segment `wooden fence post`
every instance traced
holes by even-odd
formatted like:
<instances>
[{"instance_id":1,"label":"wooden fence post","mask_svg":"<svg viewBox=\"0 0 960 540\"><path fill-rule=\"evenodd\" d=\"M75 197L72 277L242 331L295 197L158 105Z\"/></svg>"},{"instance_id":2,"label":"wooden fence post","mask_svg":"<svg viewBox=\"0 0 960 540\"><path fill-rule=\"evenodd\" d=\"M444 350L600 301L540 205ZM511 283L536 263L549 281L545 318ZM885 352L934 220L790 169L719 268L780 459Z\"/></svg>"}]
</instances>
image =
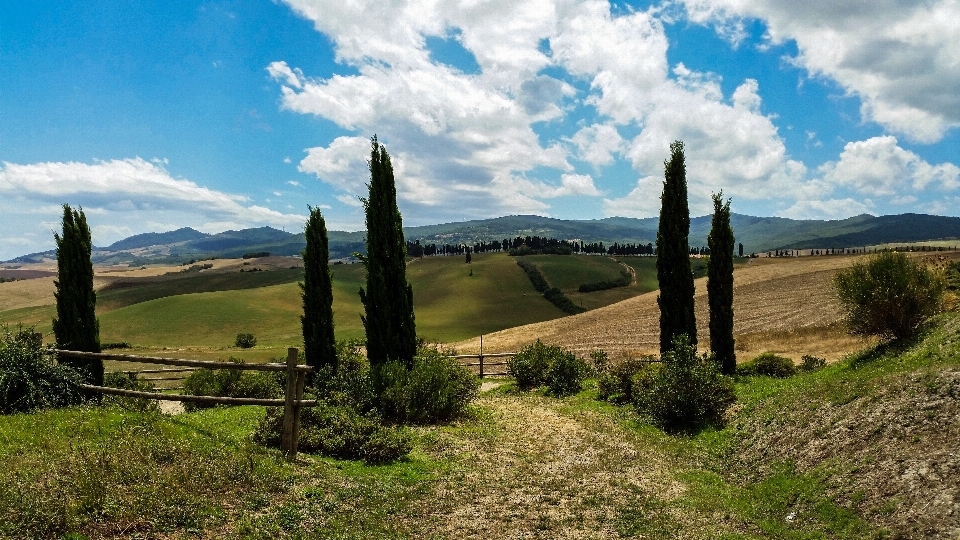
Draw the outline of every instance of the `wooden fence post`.
<instances>
[{"instance_id":1,"label":"wooden fence post","mask_svg":"<svg viewBox=\"0 0 960 540\"><path fill-rule=\"evenodd\" d=\"M284 405L283 428L281 442L281 447L284 454L290 460L295 459L297 450L300 406L299 401L302 394L302 388L299 375L295 369L298 361L298 348L288 348L288 353L286 365L286 385L284 399ZM301 395L296 391L299 385L301 389Z\"/></svg>"},{"instance_id":2,"label":"wooden fence post","mask_svg":"<svg viewBox=\"0 0 960 540\"><path fill-rule=\"evenodd\" d=\"M484 375L483 354L483 337L481 333L480 338L479 361L479 378L483 379Z\"/></svg>"}]
</instances>

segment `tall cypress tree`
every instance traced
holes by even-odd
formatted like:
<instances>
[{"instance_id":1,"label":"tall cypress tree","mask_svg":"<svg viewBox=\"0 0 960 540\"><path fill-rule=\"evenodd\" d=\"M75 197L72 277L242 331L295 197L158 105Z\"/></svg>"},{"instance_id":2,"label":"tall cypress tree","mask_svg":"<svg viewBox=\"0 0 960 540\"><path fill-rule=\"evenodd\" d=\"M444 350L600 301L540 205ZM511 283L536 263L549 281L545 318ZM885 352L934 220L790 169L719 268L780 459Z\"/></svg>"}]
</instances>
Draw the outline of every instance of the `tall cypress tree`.
<instances>
[{"instance_id":1,"label":"tall cypress tree","mask_svg":"<svg viewBox=\"0 0 960 540\"><path fill-rule=\"evenodd\" d=\"M91 259L92 244L91 233L82 210L73 211L68 204L63 204L62 235L54 233L58 271L55 289L57 316L52 323L58 349L100 353L99 322L96 317L96 294L93 287L93 271ZM102 385L104 376L103 360L63 358L62 361L82 371L92 384Z\"/></svg>"},{"instance_id":2,"label":"tall cypress tree","mask_svg":"<svg viewBox=\"0 0 960 540\"><path fill-rule=\"evenodd\" d=\"M310 208L310 214L305 227L306 246L302 253L304 264L304 280L300 285L302 293L303 313L301 317L306 363L313 367L329 366L335 374L338 364L334 334L332 280L329 262L328 236L324 219L319 208Z\"/></svg>"},{"instance_id":3,"label":"tall cypress tree","mask_svg":"<svg viewBox=\"0 0 960 540\"><path fill-rule=\"evenodd\" d=\"M391 360L400 360L411 366L417 347L412 288L405 278L406 260L406 249L401 217L397 204L395 181L390 157L374 135L371 142L369 197L362 200L366 211L367 253L362 259L367 271L366 290L360 288L360 297L365 309L365 316L361 317L366 333L368 358L372 366L377 366Z\"/></svg>"},{"instance_id":4,"label":"tall cypress tree","mask_svg":"<svg viewBox=\"0 0 960 540\"><path fill-rule=\"evenodd\" d=\"M682 141L675 141L671 146L671 159L665 162L665 176L656 245L657 251L657 273L660 290L658 301L660 312L660 350L662 355L671 349L674 337L683 334L688 335L692 344L696 346L697 338L694 305L694 283L689 257L690 250L688 241L690 222L685 171L684 147Z\"/></svg>"},{"instance_id":5,"label":"tall cypress tree","mask_svg":"<svg viewBox=\"0 0 960 540\"><path fill-rule=\"evenodd\" d=\"M733 335L734 318L733 313L733 254L735 243L733 230L730 224L730 200L722 201L722 192L713 195L714 211L708 241L710 252L707 284L710 318L709 322L711 350L721 365L721 370L724 374L733 375L736 369L735 341Z\"/></svg>"}]
</instances>

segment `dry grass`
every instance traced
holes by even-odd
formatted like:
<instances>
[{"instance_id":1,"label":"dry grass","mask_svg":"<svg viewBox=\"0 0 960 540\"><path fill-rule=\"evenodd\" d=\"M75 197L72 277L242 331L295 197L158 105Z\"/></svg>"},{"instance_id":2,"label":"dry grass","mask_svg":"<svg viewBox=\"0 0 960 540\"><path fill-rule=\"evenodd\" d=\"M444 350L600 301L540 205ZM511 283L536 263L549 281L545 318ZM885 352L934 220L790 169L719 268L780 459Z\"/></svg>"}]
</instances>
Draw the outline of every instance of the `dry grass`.
<instances>
[{"instance_id":1,"label":"dry grass","mask_svg":"<svg viewBox=\"0 0 960 540\"><path fill-rule=\"evenodd\" d=\"M840 318L839 306L832 292L831 278L837 270L852 265L859 256L752 259L749 264L735 271L735 335L743 341L741 358L748 359L751 354L772 350L788 353L817 355L834 359L864 347L865 342L845 335L837 324ZM600 348L615 357L657 352L659 347L659 311L656 291L585 313L510 329L484 336L485 352L513 351L538 339L583 353ZM697 279L695 300L701 348L709 345L706 279ZM452 344L460 352L476 352L479 347L479 338Z\"/></svg>"}]
</instances>

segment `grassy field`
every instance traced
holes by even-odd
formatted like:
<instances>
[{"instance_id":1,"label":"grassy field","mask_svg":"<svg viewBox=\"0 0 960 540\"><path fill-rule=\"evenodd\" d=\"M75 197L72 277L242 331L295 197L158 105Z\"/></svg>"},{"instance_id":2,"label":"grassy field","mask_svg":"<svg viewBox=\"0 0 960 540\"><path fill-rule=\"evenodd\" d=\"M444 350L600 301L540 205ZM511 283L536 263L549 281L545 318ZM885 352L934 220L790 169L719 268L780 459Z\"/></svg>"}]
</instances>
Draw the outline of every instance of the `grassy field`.
<instances>
[{"instance_id":1,"label":"grassy field","mask_svg":"<svg viewBox=\"0 0 960 540\"><path fill-rule=\"evenodd\" d=\"M301 300L298 285L301 269L282 269L260 272L216 271L195 274L113 278L97 293L102 342L127 342L138 347L137 353L161 352L165 349L189 349L191 356L266 358L284 356L283 348L300 345ZM504 254L479 254L467 266L460 257L431 257L409 262L407 276L413 287L418 333L429 341L451 342L520 325L560 318L565 314L537 294L515 259ZM364 334L360 316L363 311L357 292L366 280L363 265L334 265L334 320L339 339L361 338ZM580 283L616 278L622 266L607 257L533 256L553 284L575 291ZM47 306L33 306L0 312L2 322L31 324L50 337L50 321L55 314L51 297ZM630 287L575 296L587 308L600 307L640 293L642 289ZM232 348L236 333L251 332L258 338L258 347L250 352Z\"/></svg>"},{"instance_id":2,"label":"grassy field","mask_svg":"<svg viewBox=\"0 0 960 540\"><path fill-rule=\"evenodd\" d=\"M960 530L954 507L960 491L956 437L960 430L960 315L942 315L919 339L895 346L873 347L820 370L784 379L749 377L736 380L738 401L725 426L685 435L668 435L652 426L630 408L599 402L592 384L576 396L557 400L538 393L518 393L510 383L482 394L468 418L455 424L412 428L416 446L409 457L391 465L374 466L304 454L296 464L285 463L276 452L251 444L250 435L265 410L258 407L216 409L170 417L110 407L85 407L0 417L0 537L62 538L69 532L92 538L160 537L169 538L483 538L493 540L513 538L677 538L780 539L955 538Z\"/></svg>"}]
</instances>

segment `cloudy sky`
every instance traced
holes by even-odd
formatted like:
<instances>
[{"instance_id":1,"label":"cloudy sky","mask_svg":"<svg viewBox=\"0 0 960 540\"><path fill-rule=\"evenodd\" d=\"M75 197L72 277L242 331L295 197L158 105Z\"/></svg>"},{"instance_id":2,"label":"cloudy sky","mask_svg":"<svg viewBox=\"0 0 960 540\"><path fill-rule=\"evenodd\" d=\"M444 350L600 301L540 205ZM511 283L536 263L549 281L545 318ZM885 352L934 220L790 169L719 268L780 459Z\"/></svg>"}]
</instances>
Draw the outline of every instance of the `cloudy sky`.
<instances>
[{"instance_id":1,"label":"cloudy sky","mask_svg":"<svg viewBox=\"0 0 960 540\"><path fill-rule=\"evenodd\" d=\"M388 0L82 1L8 2L0 12L0 260L52 247L62 203L84 207L98 246L132 235L189 226L208 232L266 225L299 232L310 206L322 207L329 229L362 230L363 212L356 198L365 192L370 137L376 134L393 158L404 223L419 225L516 214L536 214L569 219L657 216L664 162L674 139L685 143L692 214L708 214L711 193L723 189L738 213L808 219L839 219L859 214L960 213L960 1L846 0L694 0L619 2L600 0L428 0L405 2Z\"/></svg>"}]
</instances>

